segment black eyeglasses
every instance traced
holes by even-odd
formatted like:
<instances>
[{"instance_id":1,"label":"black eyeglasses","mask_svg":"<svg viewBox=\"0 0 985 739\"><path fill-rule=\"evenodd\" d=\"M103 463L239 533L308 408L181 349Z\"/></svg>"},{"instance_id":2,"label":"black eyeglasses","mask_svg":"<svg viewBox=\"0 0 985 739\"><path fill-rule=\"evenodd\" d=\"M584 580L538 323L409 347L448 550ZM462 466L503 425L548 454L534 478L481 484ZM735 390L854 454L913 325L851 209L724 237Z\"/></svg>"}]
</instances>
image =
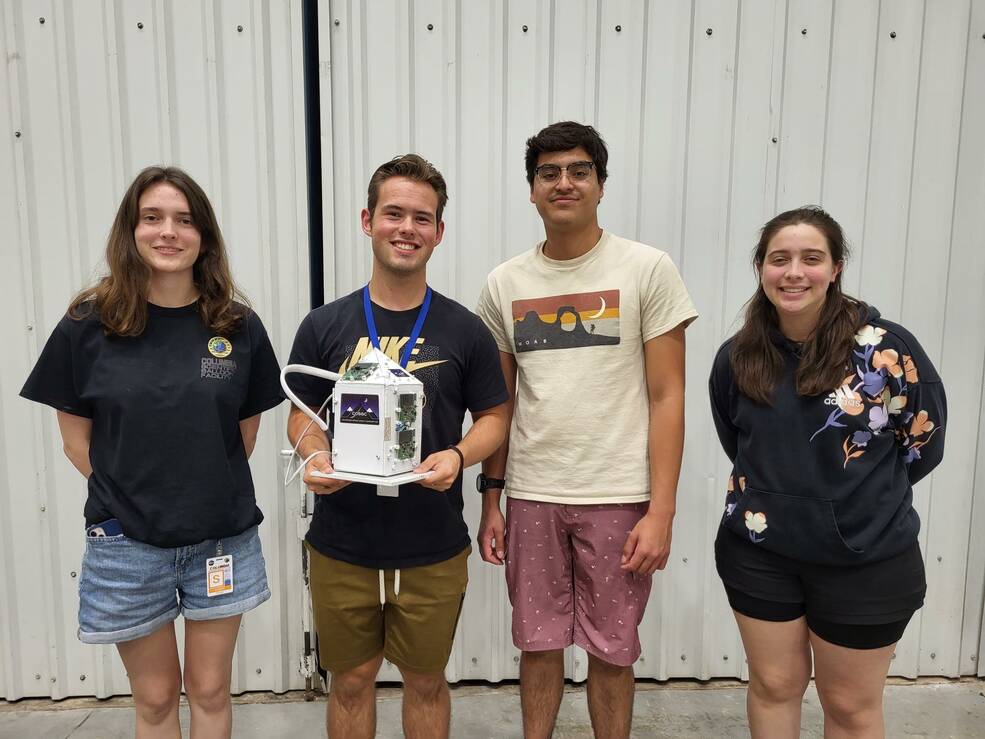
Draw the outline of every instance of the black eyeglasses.
<instances>
[{"instance_id":1,"label":"black eyeglasses","mask_svg":"<svg viewBox=\"0 0 985 739\"><path fill-rule=\"evenodd\" d=\"M540 182L547 184L553 184L559 181L563 172L566 172L569 180L573 182L584 182L589 178L594 167L594 162L590 161L577 161L563 167L553 164L546 164L538 166L535 170L535 174Z\"/></svg>"}]
</instances>

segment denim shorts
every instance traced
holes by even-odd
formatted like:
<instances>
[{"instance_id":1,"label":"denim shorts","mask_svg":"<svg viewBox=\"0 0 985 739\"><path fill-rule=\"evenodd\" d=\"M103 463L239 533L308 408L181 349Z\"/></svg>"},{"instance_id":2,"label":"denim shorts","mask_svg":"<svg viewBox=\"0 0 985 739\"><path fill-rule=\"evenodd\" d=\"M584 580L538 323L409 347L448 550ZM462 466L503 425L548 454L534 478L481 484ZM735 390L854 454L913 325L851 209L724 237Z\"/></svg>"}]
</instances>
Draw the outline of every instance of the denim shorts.
<instances>
[{"instance_id":1,"label":"denim shorts","mask_svg":"<svg viewBox=\"0 0 985 739\"><path fill-rule=\"evenodd\" d=\"M120 535L104 537L87 537L79 584L79 640L89 644L110 644L128 641L149 635L181 614L188 620L210 620L243 614L270 598L257 526L238 535L221 540L222 554L233 556L233 592L208 597L206 585L206 560L217 555L219 540L207 540L194 545L174 548L158 548Z\"/></svg>"}]
</instances>

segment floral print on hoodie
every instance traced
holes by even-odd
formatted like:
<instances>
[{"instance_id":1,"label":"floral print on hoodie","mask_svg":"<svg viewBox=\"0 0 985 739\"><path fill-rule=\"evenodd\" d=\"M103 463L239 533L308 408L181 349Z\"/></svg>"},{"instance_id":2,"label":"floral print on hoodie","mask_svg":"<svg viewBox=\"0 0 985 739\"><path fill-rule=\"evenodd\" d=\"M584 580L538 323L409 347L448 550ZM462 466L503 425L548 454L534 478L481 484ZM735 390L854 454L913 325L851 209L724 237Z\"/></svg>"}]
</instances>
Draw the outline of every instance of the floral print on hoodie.
<instances>
[{"instance_id":1,"label":"floral print on hoodie","mask_svg":"<svg viewBox=\"0 0 985 739\"><path fill-rule=\"evenodd\" d=\"M867 324L856 333L855 342L859 348L851 354L856 373L848 376L832 394L838 401L822 427L811 436L811 440L829 428L845 428L846 424L838 421L844 415L858 415L868 409L868 430L861 430L845 435L842 445L845 457L844 466L865 454L867 445L873 437L885 433L894 433L904 452L904 463L908 465L920 457L920 448L926 445L940 428L930 418L927 410L912 411L907 409L909 386L919 381L919 374L911 356L901 355L893 348L876 349L882 342L887 330Z\"/></svg>"}]
</instances>

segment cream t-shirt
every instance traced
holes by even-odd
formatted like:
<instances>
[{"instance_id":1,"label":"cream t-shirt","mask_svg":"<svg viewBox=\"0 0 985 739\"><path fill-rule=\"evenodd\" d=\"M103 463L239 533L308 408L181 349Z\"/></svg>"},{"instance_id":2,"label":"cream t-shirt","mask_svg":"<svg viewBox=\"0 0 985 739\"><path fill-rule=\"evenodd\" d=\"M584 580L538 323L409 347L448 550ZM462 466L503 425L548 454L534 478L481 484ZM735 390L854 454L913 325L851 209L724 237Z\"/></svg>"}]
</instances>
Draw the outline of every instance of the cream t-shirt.
<instances>
[{"instance_id":1,"label":"cream t-shirt","mask_svg":"<svg viewBox=\"0 0 985 739\"><path fill-rule=\"evenodd\" d=\"M660 250L604 232L597 244L587 253L573 260L557 261L543 255L543 243L499 266L489 275L476 311L491 331L501 351L513 354L517 364L517 390L506 475L508 497L568 504L637 502L649 500L648 431L648 402L644 368L643 343L697 317L696 310L671 258Z\"/></svg>"}]
</instances>

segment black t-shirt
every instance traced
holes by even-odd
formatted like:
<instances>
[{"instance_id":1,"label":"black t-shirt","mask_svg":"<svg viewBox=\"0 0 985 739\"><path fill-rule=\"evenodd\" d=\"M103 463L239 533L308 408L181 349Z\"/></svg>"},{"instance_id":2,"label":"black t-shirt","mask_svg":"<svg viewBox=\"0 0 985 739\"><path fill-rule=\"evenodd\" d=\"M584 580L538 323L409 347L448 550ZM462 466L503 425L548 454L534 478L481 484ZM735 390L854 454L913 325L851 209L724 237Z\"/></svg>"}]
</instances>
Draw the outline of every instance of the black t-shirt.
<instances>
[{"instance_id":1,"label":"black t-shirt","mask_svg":"<svg viewBox=\"0 0 985 739\"><path fill-rule=\"evenodd\" d=\"M180 308L165 308L149 304L146 329L137 337L107 336L95 312L80 321L65 316L55 328L20 395L71 414L92 419L89 459L92 467L85 510L86 525L118 518L127 537L159 547L186 546L208 539L234 536L261 522L263 516L256 505L253 484L238 422L275 406L282 400L278 363L260 319L250 310L235 333L217 337L202 321L195 304Z\"/></svg>"},{"instance_id":2,"label":"black t-shirt","mask_svg":"<svg viewBox=\"0 0 985 739\"><path fill-rule=\"evenodd\" d=\"M400 485L398 497L378 496L373 485L352 483L333 494L316 496L315 512L306 540L324 555L361 566L386 569L417 566L443 561L461 552L470 542L464 518L461 477L444 493L413 484ZM497 347L490 333L478 317L459 304L434 291L430 309L406 369L424 384L425 402L422 422L422 458L460 441L465 410L481 412L508 400ZM358 362L373 347L367 330L361 290L312 311L300 324L289 361L341 373ZM373 305L381 349L397 362L418 315L418 310L392 311ZM331 392L334 383L307 375L291 374L288 381L300 400L317 410Z\"/></svg>"}]
</instances>

